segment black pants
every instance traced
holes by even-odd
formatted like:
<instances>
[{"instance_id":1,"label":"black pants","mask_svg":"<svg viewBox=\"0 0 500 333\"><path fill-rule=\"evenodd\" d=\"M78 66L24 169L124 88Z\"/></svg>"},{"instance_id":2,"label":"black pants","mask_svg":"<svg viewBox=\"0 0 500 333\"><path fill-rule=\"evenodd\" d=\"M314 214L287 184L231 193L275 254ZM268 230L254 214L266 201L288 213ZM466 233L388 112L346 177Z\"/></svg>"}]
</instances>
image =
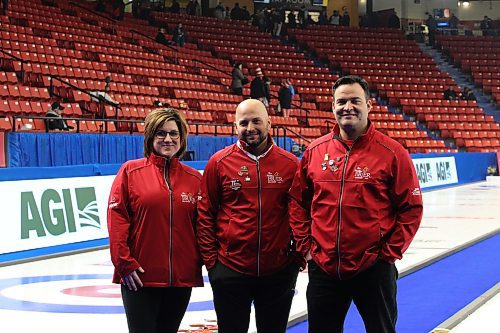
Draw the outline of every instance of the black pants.
<instances>
[{"instance_id":1,"label":"black pants","mask_svg":"<svg viewBox=\"0 0 500 333\"><path fill-rule=\"evenodd\" d=\"M342 333L346 315L353 300L363 320L367 333L396 333L395 328L397 316L396 289L396 281L399 275L395 266L380 259L371 267L349 280L339 280L326 273L313 261L309 261L309 282L307 290L309 333L334 332Z\"/></svg>"},{"instance_id":2,"label":"black pants","mask_svg":"<svg viewBox=\"0 0 500 333\"><path fill-rule=\"evenodd\" d=\"M209 276L214 298L214 303L218 321L219 333L248 333L252 301L254 303L257 331L261 333L278 333L286 331L287 323L295 288L298 272L298 265L292 264L281 271L271 275L258 277L245 275L235 271L217 262L215 267L209 271Z\"/></svg>"},{"instance_id":3,"label":"black pants","mask_svg":"<svg viewBox=\"0 0 500 333\"><path fill-rule=\"evenodd\" d=\"M192 288L168 287L169 288L151 287L147 287L139 288L138 291L130 291L127 287L122 285L121 291L130 333L176 333L179 327L188 305L191 294Z\"/></svg>"},{"instance_id":4,"label":"black pants","mask_svg":"<svg viewBox=\"0 0 500 333\"><path fill-rule=\"evenodd\" d=\"M234 94L242 96L243 94L243 88L232 88Z\"/></svg>"}]
</instances>

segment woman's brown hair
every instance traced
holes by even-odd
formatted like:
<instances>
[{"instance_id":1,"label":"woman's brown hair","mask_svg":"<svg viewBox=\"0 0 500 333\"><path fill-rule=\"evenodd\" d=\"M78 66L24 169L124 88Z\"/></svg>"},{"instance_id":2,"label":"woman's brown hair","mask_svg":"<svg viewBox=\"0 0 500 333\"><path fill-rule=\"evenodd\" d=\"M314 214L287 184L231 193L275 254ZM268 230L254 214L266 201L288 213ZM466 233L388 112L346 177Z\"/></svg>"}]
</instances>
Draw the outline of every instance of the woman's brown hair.
<instances>
[{"instance_id":1,"label":"woman's brown hair","mask_svg":"<svg viewBox=\"0 0 500 333\"><path fill-rule=\"evenodd\" d=\"M177 110L173 108L160 108L154 110L146 116L145 122L144 139L144 156L147 157L154 152L153 145L153 141L158 130L166 122L172 120L176 122L180 135L179 139L180 141L180 148L175 156L180 158L185 152L187 148L187 139L188 131L187 124L182 114Z\"/></svg>"}]
</instances>

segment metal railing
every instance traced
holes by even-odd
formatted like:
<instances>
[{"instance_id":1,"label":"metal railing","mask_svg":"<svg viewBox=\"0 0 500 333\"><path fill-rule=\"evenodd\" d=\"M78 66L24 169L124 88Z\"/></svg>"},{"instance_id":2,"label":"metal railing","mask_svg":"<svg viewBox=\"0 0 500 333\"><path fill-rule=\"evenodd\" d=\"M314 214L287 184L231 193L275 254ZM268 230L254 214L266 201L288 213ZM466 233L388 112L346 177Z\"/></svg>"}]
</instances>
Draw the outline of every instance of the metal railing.
<instances>
[{"instance_id":1,"label":"metal railing","mask_svg":"<svg viewBox=\"0 0 500 333\"><path fill-rule=\"evenodd\" d=\"M16 60L20 62L21 64L21 71L20 76L21 82L24 82L24 76L25 72L24 69L24 65L25 61L22 59L8 52L3 50L4 49L0 49L0 53L7 55L7 56Z\"/></svg>"},{"instance_id":2,"label":"metal railing","mask_svg":"<svg viewBox=\"0 0 500 333\"><path fill-rule=\"evenodd\" d=\"M132 34L132 40L135 41L134 35L138 35L148 40L152 41L169 49L173 51L174 53L174 57L173 62L176 64L178 64L178 56L179 50L169 45L164 44L157 41L156 40L156 39L149 36L141 32L134 29L129 29L129 33L130 31Z\"/></svg>"},{"instance_id":3,"label":"metal railing","mask_svg":"<svg viewBox=\"0 0 500 333\"><path fill-rule=\"evenodd\" d=\"M280 137L283 137L283 149L287 150L287 139L286 141L287 136L287 132L289 132L293 134L299 138L309 143L313 141L304 137L304 136L289 128L288 127L279 125L280 126L272 126L272 136L278 141ZM283 132L283 136L280 135L280 130L284 131ZM291 149L293 147L290 147L290 151Z\"/></svg>"},{"instance_id":4,"label":"metal railing","mask_svg":"<svg viewBox=\"0 0 500 333\"><path fill-rule=\"evenodd\" d=\"M135 129L134 124L143 123L145 121L137 120L132 120L100 119L81 118L73 117L58 117L36 116L15 115L11 115L12 119L12 132L21 131L46 131L44 132L59 131L57 130L50 130L48 125L49 121L54 120L61 120L65 121L67 126L72 126L71 124L67 124L67 121L75 121L76 127L74 131L62 130L70 132L80 133L81 125L82 120L86 122L92 121L97 124L98 131L96 133L106 134L110 133L110 123L113 123L117 132L121 130L116 129L116 124L127 124L128 129L126 132L133 134ZM45 129L42 129L17 127L17 119L30 119L34 120L39 119L44 120ZM23 125L27 125L24 122Z\"/></svg>"},{"instance_id":5,"label":"metal railing","mask_svg":"<svg viewBox=\"0 0 500 333\"><path fill-rule=\"evenodd\" d=\"M111 102L101 97L97 94L92 93L78 87L56 76L49 75L49 80L50 82L49 91L51 95L55 95L54 93L54 89L53 80L59 81L63 84L68 86L89 96L90 96L91 100L95 100L97 99L99 103L103 103L108 105L114 107L115 111L115 119L118 120L119 113L118 110L122 108L117 104Z\"/></svg>"}]
</instances>

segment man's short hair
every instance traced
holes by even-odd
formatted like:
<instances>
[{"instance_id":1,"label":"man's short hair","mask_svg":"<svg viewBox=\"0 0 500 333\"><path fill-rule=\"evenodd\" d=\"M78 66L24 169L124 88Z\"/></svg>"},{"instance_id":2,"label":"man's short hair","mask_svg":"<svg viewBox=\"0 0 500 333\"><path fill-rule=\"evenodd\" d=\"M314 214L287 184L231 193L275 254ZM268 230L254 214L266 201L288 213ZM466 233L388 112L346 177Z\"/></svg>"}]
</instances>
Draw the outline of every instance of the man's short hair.
<instances>
[{"instance_id":1,"label":"man's short hair","mask_svg":"<svg viewBox=\"0 0 500 333\"><path fill-rule=\"evenodd\" d=\"M370 100L370 95L368 82L362 78L358 76L352 75L348 75L340 78L333 84L332 88L333 96L334 94L336 89L343 85L350 85L358 83L363 89L365 94L366 100Z\"/></svg>"}]
</instances>

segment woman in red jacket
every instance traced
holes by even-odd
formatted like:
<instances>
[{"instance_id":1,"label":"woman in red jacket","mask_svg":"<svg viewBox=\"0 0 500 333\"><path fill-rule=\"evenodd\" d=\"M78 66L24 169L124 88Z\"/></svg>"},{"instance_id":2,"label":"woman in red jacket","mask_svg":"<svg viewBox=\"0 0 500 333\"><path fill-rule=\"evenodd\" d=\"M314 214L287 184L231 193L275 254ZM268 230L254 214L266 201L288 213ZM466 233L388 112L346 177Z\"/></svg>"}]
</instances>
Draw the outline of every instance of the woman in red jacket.
<instances>
[{"instance_id":1,"label":"woman in red jacket","mask_svg":"<svg viewBox=\"0 0 500 333\"><path fill-rule=\"evenodd\" d=\"M146 117L144 137L144 158L125 162L119 171L113 183L109 199L108 214L108 224L111 258L115 268L113 283L121 283L122 296L130 332L177 332L189 302L192 287L203 286L201 271L201 263L194 233L196 198L199 188L201 176L198 171L179 162L179 158L186 151L187 125L181 114L176 110L168 108L155 110Z\"/></svg>"}]
</instances>

